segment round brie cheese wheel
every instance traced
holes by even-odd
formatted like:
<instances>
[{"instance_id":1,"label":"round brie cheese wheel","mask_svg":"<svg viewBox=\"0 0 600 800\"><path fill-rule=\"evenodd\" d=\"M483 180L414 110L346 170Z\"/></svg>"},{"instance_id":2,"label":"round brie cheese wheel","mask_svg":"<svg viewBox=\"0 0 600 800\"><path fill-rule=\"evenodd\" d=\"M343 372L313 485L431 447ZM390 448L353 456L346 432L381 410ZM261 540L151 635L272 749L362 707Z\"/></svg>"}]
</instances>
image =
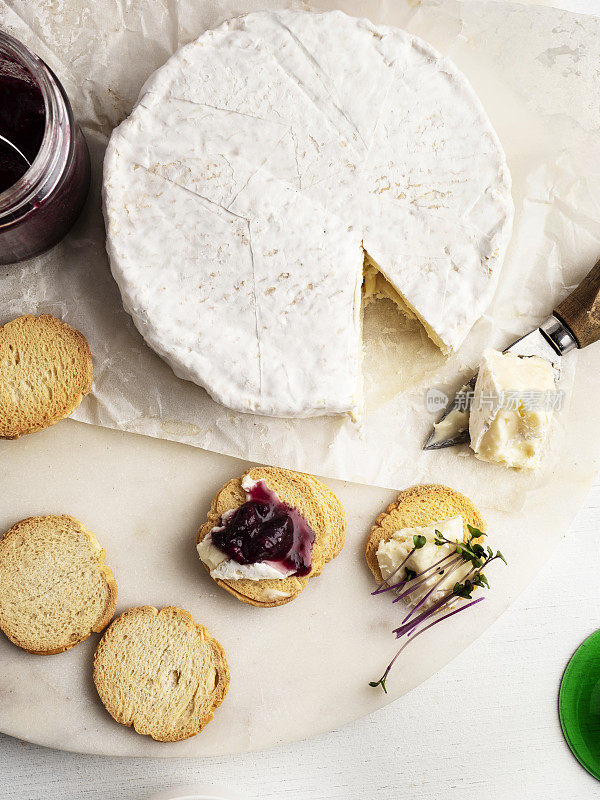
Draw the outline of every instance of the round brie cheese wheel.
<instances>
[{"instance_id":1,"label":"round brie cheese wheel","mask_svg":"<svg viewBox=\"0 0 600 800\"><path fill-rule=\"evenodd\" d=\"M405 312L417 317L443 352L455 351L491 300L510 233L513 212L509 174L500 142L467 79L447 60L422 41L402 31L347 16L341 12L262 11L234 19L179 50L145 84L132 114L112 134L105 158L104 197L108 254L125 307L148 344L169 363L178 376L203 386L214 399L236 410L268 415L298 417L347 412L356 415L360 406L361 292L364 264L380 272L396 291Z\"/></svg>"}]
</instances>

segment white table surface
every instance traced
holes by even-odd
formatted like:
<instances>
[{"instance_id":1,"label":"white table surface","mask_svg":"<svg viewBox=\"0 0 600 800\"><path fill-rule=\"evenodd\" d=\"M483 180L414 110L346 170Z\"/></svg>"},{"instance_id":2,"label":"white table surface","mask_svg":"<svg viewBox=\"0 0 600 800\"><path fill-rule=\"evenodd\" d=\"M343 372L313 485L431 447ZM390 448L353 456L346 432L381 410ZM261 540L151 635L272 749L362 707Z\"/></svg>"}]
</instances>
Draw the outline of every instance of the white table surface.
<instances>
[{"instance_id":1,"label":"white table surface","mask_svg":"<svg viewBox=\"0 0 600 800\"><path fill-rule=\"evenodd\" d=\"M406 696L382 710L347 727L307 741L262 752L231 757L196 760L103 758L53 751L0 735L0 800L46 800L142 800L170 786L192 783L227 785L245 797L266 800L330 800L375 800L392 798L434 800L481 796L489 800L519 798L530 800L581 800L598 792L598 784L571 755L563 739L557 715L557 691L564 666L579 643L600 625L600 475L585 505L544 569L518 600L483 636L438 674ZM573 11L598 13L600 0L533 0L534 4L560 6Z\"/></svg>"},{"instance_id":2,"label":"white table surface","mask_svg":"<svg viewBox=\"0 0 600 800\"><path fill-rule=\"evenodd\" d=\"M47 798L77 800L142 800L169 786L197 782L230 786L249 798L297 800L335 798L370 800L394 798L432 800L484 796L489 800L523 797L529 800L581 800L598 791L598 784L572 757L562 737L557 714L557 692L563 668L576 646L600 625L600 476L583 508L542 572L507 612L487 632L442 671L404 697L384 709L341 730L289 746L234 757L201 759L125 759L85 756L49 750L0 735L0 800L41 800Z\"/></svg>"}]
</instances>

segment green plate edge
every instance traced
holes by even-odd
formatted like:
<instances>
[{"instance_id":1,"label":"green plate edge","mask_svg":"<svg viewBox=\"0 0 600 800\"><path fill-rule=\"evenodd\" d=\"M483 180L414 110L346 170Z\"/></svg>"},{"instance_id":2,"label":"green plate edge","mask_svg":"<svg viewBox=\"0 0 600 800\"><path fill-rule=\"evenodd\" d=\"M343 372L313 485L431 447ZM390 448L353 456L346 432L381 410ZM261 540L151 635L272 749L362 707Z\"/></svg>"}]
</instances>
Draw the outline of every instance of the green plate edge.
<instances>
[{"instance_id":1,"label":"green plate edge","mask_svg":"<svg viewBox=\"0 0 600 800\"><path fill-rule=\"evenodd\" d=\"M589 764L579 755L571 738L564 717L568 712L565 711L565 696L566 692L565 681L568 682L571 671L575 668L578 658L590 643L593 640L598 639L598 646L600 650L600 630L596 630L579 645L569 660L562 675L559 691L558 700L558 715L563 735L568 746L574 756L584 769L597 780L600 780L600 769L597 769Z\"/></svg>"}]
</instances>

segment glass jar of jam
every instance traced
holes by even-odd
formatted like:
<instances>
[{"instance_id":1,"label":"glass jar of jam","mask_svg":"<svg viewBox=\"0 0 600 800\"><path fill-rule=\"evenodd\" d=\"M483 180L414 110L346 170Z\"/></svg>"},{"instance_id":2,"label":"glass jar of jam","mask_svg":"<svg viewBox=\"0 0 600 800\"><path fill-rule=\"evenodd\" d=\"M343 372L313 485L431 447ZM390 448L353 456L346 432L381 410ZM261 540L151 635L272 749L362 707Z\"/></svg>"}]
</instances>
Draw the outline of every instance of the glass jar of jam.
<instances>
[{"instance_id":1,"label":"glass jar of jam","mask_svg":"<svg viewBox=\"0 0 600 800\"><path fill-rule=\"evenodd\" d=\"M90 179L90 165L88 149L82 133L74 118L69 101L61 84L47 65L16 39L0 30L0 264L8 264L38 255L56 244L69 230L79 215L87 195Z\"/></svg>"}]
</instances>

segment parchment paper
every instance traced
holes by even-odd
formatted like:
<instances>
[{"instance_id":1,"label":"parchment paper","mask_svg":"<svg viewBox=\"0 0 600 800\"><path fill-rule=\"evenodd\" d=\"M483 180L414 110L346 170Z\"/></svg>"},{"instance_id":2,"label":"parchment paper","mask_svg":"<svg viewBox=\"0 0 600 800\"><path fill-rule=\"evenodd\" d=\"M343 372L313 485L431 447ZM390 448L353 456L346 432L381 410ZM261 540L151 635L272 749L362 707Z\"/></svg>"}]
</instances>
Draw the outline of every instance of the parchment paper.
<instances>
[{"instance_id":1,"label":"parchment paper","mask_svg":"<svg viewBox=\"0 0 600 800\"><path fill-rule=\"evenodd\" d=\"M331 482L346 509L350 526L344 551L300 599L264 616L221 591L190 555L190 543L217 487L247 466L218 455L68 423L0 447L0 531L31 513L73 513L99 534L119 582L119 611L143 603L184 606L224 643L233 677L228 698L202 735L167 747L115 724L98 701L89 670L96 636L55 659L35 659L0 638L0 730L51 746L106 754L173 756L232 753L272 745L335 728L404 694L454 657L496 619L545 562L558 537L564 534L595 473L600 432L594 418L600 384L600 345L569 358L562 386L570 397L557 422L552 450L539 477L528 477L478 462L466 450L422 455L419 447L433 416L424 405L426 387L455 388L486 343L502 346L543 318L589 268L600 253L598 138L600 109L599 21L545 9L486 3L344 2L340 8L408 27L454 57L478 90L507 150L513 174L517 220L511 248L494 304L459 354L446 364L420 331L384 302L366 313L368 411L362 436L342 420L290 423L235 415L207 401L201 389L182 382L145 346L123 311L105 259L99 199L100 164L109 131L130 109L144 80L177 46L230 15L265 3L140 0L97 0L82 11L80 0L12 0L10 7L0 1L0 23L36 49L57 71L72 97L92 149L95 181L85 214L67 240L46 257L0 271L0 322L22 313L51 311L85 331L95 356L95 390L77 413L80 419L327 474L401 487L426 479L446 482L472 495L487 519L491 544L502 548L511 568L493 570L493 589L474 615L460 615L404 653L385 696L368 686L394 651L390 635L399 613L384 596L361 602L374 587L363 557L365 531L395 494L389 490ZM278 647L293 630L294 647Z\"/></svg>"},{"instance_id":2,"label":"parchment paper","mask_svg":"<svg viewBox=\"0 0 600 800\"><path fill-rule=\"evenodd\" d=\"M543 320L588 271L600 254L600 20L553 9L500 3L433 0L344 0L310 3L312 9L337 9L408 29L453 58L475 86L503 143L512 173L516 216L513 236L493 305L472 331L460 352L446 361L416 323L405 319L388 300L368 306L365 317L365 371L366 411L361 427L340 416L297 421L236 414L212 401L200 387L180 380L145 344L124 311L106 259L100 200L102 158L110 132L130 111L146 78L183 44L231 16L265 7L309 7L308 3L255 0L99 0L85 6L77 0L0 0L0 24L45 59L64 83L92 151L93 179L87 206L71 234L50 253L20 265L6 267L0 275L0 323L24 313L53 313L79 328L88 338L94 358L94 388L75 414L77 420L178 441L252 461L272 463L337 478L395 488L420 480L449 482L490 506L515 508L532 488L540 489L556 475L564 442L566 411L557 416L551 449L539 474L525 476L477 461L466 447L423 454L420 447L439 410L425 404L429 386L452 393L474 368L485 345L502 347ZM567 358L561 387L567 406L574 387L576 353ZM577 375L576 392L596 392L598 381L589 371Z\"/></svg>"}]
</instances>

